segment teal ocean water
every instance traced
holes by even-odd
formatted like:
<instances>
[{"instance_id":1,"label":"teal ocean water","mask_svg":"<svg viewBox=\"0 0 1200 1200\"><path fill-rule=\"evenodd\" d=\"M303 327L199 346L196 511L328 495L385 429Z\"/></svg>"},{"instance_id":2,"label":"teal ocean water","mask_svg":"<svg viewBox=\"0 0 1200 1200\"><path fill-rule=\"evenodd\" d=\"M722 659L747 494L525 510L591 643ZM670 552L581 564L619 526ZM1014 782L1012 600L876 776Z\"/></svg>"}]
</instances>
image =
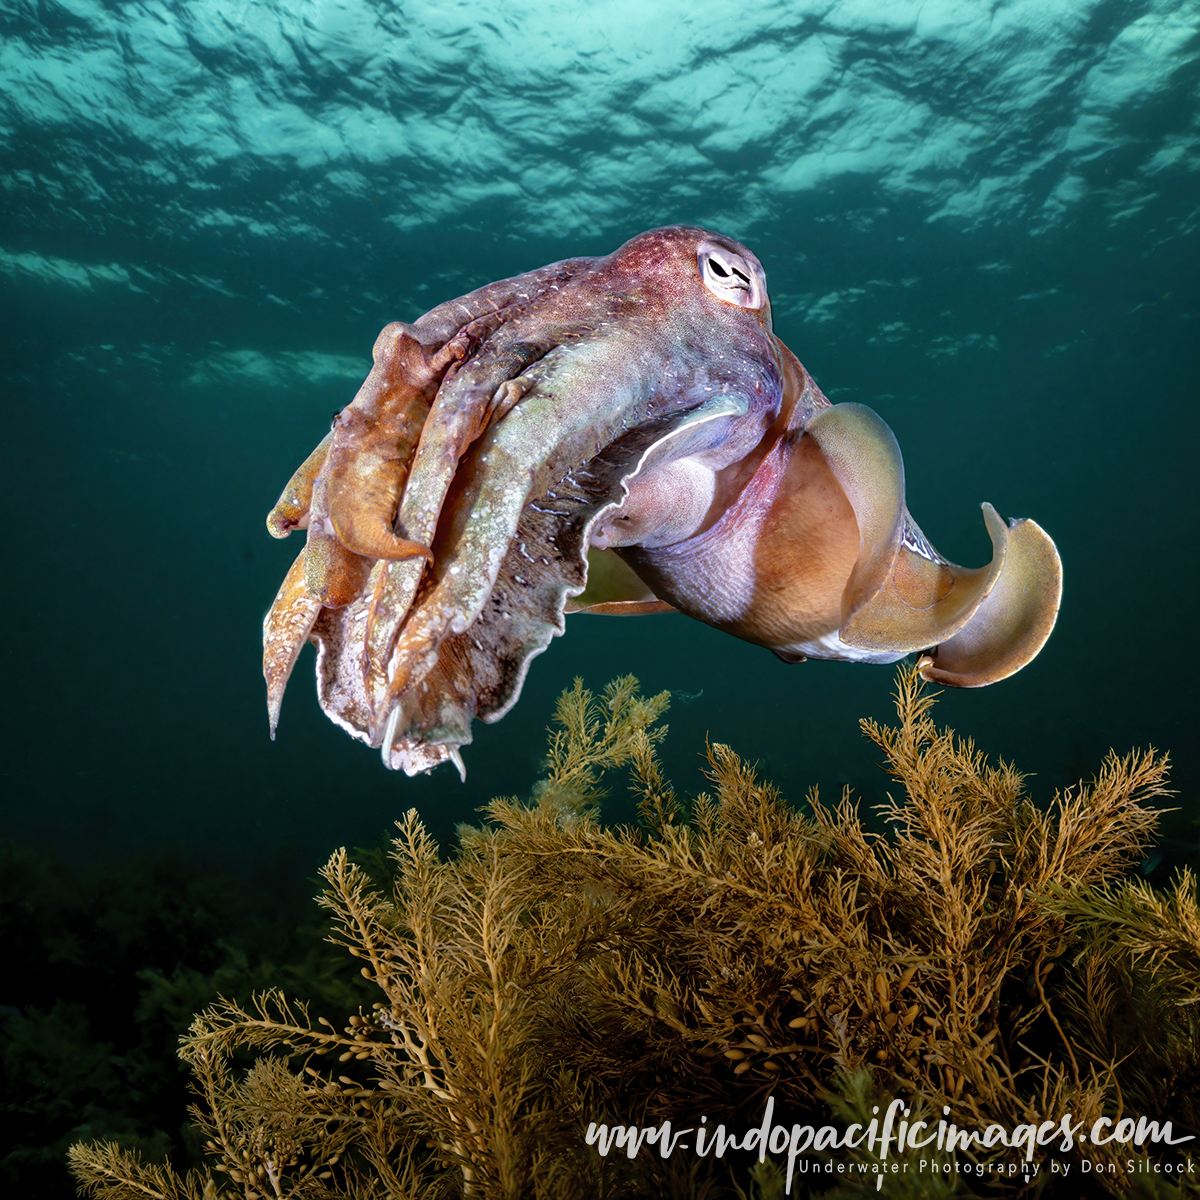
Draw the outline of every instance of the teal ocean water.
<instances>
[{"instance_id":1,"label":"teal ocean water","mask_svg":"<svg viewBox=\"0 0 1200 1200\"><path fill-rule=\"evenodd\" d=\"M78 1137L115 1136L184 1159L186 1086L172 1048L196 1005L278 982L344 1012L360 1002L296 914L333 847L375 845L413 805L443 842L495 794L526 794L537 775L555 697L579 675L595 689L624 672L674 694L665 764L682 790L698 790L705 737L731 744L798 802L811 784L881 802L887 783L857 721L891 714L892 668L819 662L794 665L681 616L578 617L533 665L518 707L465 748L466 784L450 766L415 780L391 772L320 713L307 649L288 688L278 740L269 741L261 662L261 619L299 546L269 538L263 519L291 474L361 384L378 329L491 281L571 256L606 253L641 231L673 223L705 226L744 241L765 264L777 330L832 400L869 404L894 429L905 456L910 511L942 554L973 567L991 554L979 504L1038 521L1057 541L1066 574L1060 622L1043 653L1016 677L982 690L945 693L938 717L1032 773L1041 798L1095 771L1106 751L1153 745L1171 752L1179 801L1152 879L1196 856L1200 753L1197 725L1198 449L1200 445L1200 0L595 0L587 5L556 0L0 0L0 465L6 497L0 786L0 927L8 978L0 993L0 1192L70 1197L61 1154ZM617 796L606 817L629 819L629 800Z\"/></svg>"},{"instance_id":2,"label":"teal ocean water","mask_svg":"<svg viewBox=\"0 0 1200 1200\"><path fill-rule=\"evenodd\" d=\"M1041 657L1009 682L944 698L943 718L1036 774L1044 792L1092 771L1105 751L1153 743L1172 752L1182 805L1194 805L1200 761L1196 741L1198 107L1200 7L1192 0L1005 0L994 4L852 0L725 4L432 3L11 0L0 8L0 287L3 298L3 469L8 497L3 782L6 833L94 859L171 846L254 871L285 859L300 884L333 845L372 841L413 804L442 835L495 793L524 793L535 775L554 696L578 674L595 687L626 671L676 693L667 758L684 786L700 786L697 753L706 734L756 758L788 794L849 784L875 802L884 784L856 719L889 712L890 668L823 663L793 666L682 617L578 618L533 666L520 705L466 749L467 784L448 768L414 781L391 773L319 714L307 651L288 690L278 742L269 742L259 661L260 620L297 548L269 540L262 519L289 475L362 381L377 330L486 282L568 256L607 252L637 232L670 222L703 225L744 240L765 264L778 331L832 399L868 403L894 428L906 457L910 509L940 551L971 566L990 554L978 504L1041 522L1060 547L1067 584L1059 627Z\"/></svg>"}]
</instances>

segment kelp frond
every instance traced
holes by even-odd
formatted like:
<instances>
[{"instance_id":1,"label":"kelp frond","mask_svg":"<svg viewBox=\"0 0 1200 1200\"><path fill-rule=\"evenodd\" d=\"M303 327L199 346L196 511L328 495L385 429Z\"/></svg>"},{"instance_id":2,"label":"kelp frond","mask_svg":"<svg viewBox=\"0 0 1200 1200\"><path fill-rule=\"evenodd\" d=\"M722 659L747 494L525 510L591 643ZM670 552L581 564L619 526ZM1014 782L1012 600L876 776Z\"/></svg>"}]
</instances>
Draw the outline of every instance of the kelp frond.
<instances>
[{"instance_id":1,"label":"kelp frond","mask_svg":"<svg viewBox=\"0 0 1200 1200\"><path fill-rule=\"evenodd\" d=\"M76 1146L71 1161L83 1187L105 1200L326 1197L638 1195L671 1187L676 1195L721 1195L716 1176L653 1156L600 1158L582 1138L589 1121L652 1122L755 1111L768 1094L797 1118L857 1114L897 1093L918 1113L953 1107L960 1124L1017 1126L1067 1111L1084 1123L1132 1112L1195 1127L1200 1076L1200 917L1192 875L1166 893L1121 878L1150 842L1168 763L1153 751L1106 759L1095 779L1035 804L1019 771L933 722L934 694L908 669L899 674L896 725L862 722L898 789L879 806L888 832L868 831L848 791L830 806L813 790L799 812L725 744L707 746L707 791L681 802L656 756L668 694L646 699L628 676L597 697L578 683L559 699L544 776L528 801L493 800L485 827L462 830L458 852L444 860L414 810L399 823L385 889L339 850L323 871L332 939L358 960L378 1002L335 1023L273 990L246 1007L223 1001L198 1016L181 1052L195 1075L207 1164L186 1177L105 1146ZM608 774L620 770L638 799L639 827L605 828L596 817ZM763 1164L735 1193L775 1193L778 1174ZM1089 1146L1092 1161L1116 1162L1118 1150ZM978 1146L962 1153L982 1161L997 1153ZM258 1056L247 1070L234 1065L247 1050Z\"/></svg>"}]
</instances>

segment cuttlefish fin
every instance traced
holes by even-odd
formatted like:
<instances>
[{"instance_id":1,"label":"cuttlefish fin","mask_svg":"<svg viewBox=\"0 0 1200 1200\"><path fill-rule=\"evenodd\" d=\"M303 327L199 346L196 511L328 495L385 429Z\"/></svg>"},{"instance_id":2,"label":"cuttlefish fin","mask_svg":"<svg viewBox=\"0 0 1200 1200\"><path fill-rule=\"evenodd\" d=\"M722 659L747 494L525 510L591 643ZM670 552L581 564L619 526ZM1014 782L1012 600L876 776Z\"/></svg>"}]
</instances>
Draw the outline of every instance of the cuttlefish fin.
<instances>
[{"instance_id":1,"label":"cuttlefish fin","mask_svg":"<svg viewBox=\"0 0 1200 1200\"><path fill-rule=\"evenodd\" d=\"M645 582L612 549L600 549L593 546L587 553L587 586L582 594L567 601L564 611L568 614L583 612L599 615L644 615L677 611L673 606L657 598Z\"/></svg>"},{"instance_id":2,"label":"cuttlefish fin","mask_svg":"<svg viewBox=\"0 0 1200 1200\"><path fill-rule=\"evenodd\" d=\"M1022 668L1037 655L1054 629L1062 593L1062 566L1055 544L1034 520L1022 519L1010 521L1005 529L1007 548L1000 572L968 621L957 634L943 641L919 661L922 676L932 682L961 687L977 687L1003 680ZM985 521L995 510L984 504Z\"/></svg>"},{"instance_id":3,"label":"cuttlefish fin","mask_svg":"<svg viewBox=\"0 0 1200 1200\"><path fill-rule=\"evenodd\" d=\"M905 517L905 477L901 451L891 429L873 410L860 404L844 403L816 412L804 430L817 443L825 462L845 494L858 524L859 548L857 559L842 593L841 622L844 626L885 584L901 546Z\"/></svg>"},{"instance_id":4,"label":"cuttlefish fin","mask_svg":"<svg viewBox=\"0 0 1200 1200\"><path fill-rule=\"evenodd\" d=\"M266 520L267 528L272 537L277 539L287 537L293 529L307 527L315 481L325 465L333 436L330 431L304 461L292 476Z\"/></svg>"},{"instance_id":5,"label":"cuttlefish fin","mask_svg":"<svg viewBox=\"0 0 1200 1200\"><path fill-rule=\"evenodd\" d=\"M954 686L982 686L1014 674L1040 651L1054 626L1061 596L1061 564L1053 542L1035 522L1022 520L1006 524L989 503L981 506L994 553L989 565L971 570L945 560L928 542L904 506L904 467L895 437L882 419L863 405L842 404L816 413L806 428L853 508L859 534L859 555L842 594L839 637L846 646L884 655L925 651L921 671L928 679Z\"/></svg>"},{"instance_id":6,"label":"cuttlefish fin","mask_svg":"<svg viewBox=\"0 0 1200 1200\"><path fill-rule=\"evenodd\" d=\"M270 736L274 740L285 689L300 652L322 608L319 598L312 596L305 587L305 553L301 552L289 570L271 607L264 618L263 627L264 642L263 671L267 687Z\"/></svg>"},{"instance_id":7,"label":"cuttlefish fin","mask_svg":"<svg viewBox=\"0 0 1200 1200\"><path fill-rule=\"evenodd\" d=\"M884 584L852 614L839 631L844 642L860 648L908 653L926 649L954 637L974 616L1004 571L1009 542L1007 526L990 505L983 505L984 519L994 548L990 565L970 570L944 560L929 545L909 517L904 524L904 538Z\"/></svg>"}]
</instances>

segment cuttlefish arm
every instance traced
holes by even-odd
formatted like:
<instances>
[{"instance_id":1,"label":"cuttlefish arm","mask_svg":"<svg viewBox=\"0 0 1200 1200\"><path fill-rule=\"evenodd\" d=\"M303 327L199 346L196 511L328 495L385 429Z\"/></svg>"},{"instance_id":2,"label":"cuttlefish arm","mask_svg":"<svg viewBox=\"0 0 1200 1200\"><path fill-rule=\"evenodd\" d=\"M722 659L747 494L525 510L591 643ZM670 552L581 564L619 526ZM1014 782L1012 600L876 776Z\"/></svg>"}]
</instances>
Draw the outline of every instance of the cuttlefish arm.
<instances>
[{"instance_id":1,"label":"cuttlefish arm","mask_svg":"<svg viewBox=\"0 0 1200 1200\"><path fill-rule=\"evenodd\" d=\"M432 400L449 367L466 356L468 340L458 335L430 352L414 335L414 327L395 321L381 330L373 350L373 368L354 399L335 417L333 427L294 474L267 518L268 531L276 538L286 537L293 529L310 527L314 492L320 479L325 481L324 505L331 531L346 548L365 557L395 559L429 556L428 547L397 537L392 528L407 472Z\"/></svg>"},{"instance_id":2,"label":"cuttlefish arm","mask_svg":"<svg viewBox=\"0 0 1200 1200\"><path fill-rule=\"evenodd\" d=\"M1005 524L988 504L984 506L985 521L994 546L990 565L972 571L947 561L932 548L905 508L903 463L896 440L884 422L868 408L854 404L828 405L811 381L793 373L785 403L786 423L767 434L753 474L717 522L690 539L664 546L633 544L618 551L653 591L685 613L773 650L788 662L810 657L883 663L920 651L925 677L954 686L981 686L1012 674L1036 655L1053 629L1061 593L1061 567L1052 540L1031 520Z\"/></svg>"},{"instance_id":3,"label":"cuttlefish arm","mask_svg":"<svg viewBox=\"0 0 1200 1200\"><path fill-rule=\"evenodd\" d=\"M319 598L310 595L305 587L305 554L302 550L290 568L271 607L264 618L263 629L264 654L263 659L263 674L266 682L270 737L275 738L285 688L300 653L322 608Z\"/></svg>"},{"instance_id":4,"label":"cuttlefish arm","mask_svg":"<svg viewBox=\"0 0 1200 1200\"><path fill-rule=\"evenodd\" d=\"M312 495L316 479L324 467L333 435L330 431L318 444L292 476L266 520L268 530L272 537L279 539L289 536L293 529L306 529L309 523Z\"/></svg>"},{"instance_id":5,"label":"cuttlefish arm","mask_svg":"<svg viewBox=\"0 0 1200 1200\"><path fill-rule=\"evenodd\" d=\"M504 346L487 341L440 394L422 429L408 482L400 499L396 522L407 538L432 546L445 501L458 474L462 457L493 421L501 419L528 390L532 380L521 378L522 372L546 355L550 345L528 340ZM394 685L396 643L424 573L420 564L395 563L380 576L372 603L365 659L369 666L368 686L382 709L391 708L389 697L406 684L408 676L402 673L400 685Z\"/></svg>"},{"instance_id":6,"label":"cuttlefish arm","mask_svg":"<svg viewBox=\"0 0 1200 1200\"><path fill-rule=\"evenodd\" d=\"M394 527L415 543L430 546L444 504L466 450L491 422L500 418L523 396L529 384L519 377L526 368L546 354L553 343L535 335L525 339L496 339L495 335L508 324L542 308L594 264L592 257L565 260L490 284L432 309L410 326L412 333L427 347L440 347L454 339L470 346L470 360L455 374L454 385L427 416L428 431L423 426L408 481L400 494ZM382 704L389 690L388 667L401 626L423 579L423 563L403 560L390 562L376 579L368 621L368 635L363 657L366 690Z\"/></svg>"},{"instance_id":7,"label":"cuttlefish arm","mask_svg":"<svg viewBox=\"0 0 1200 1200\"><path fill-rule=\"evenodd\" d=\"M379 334L373 354L374 367L355 398L335 419L327 460L328 514L333 533L345 548L370 559L432 558L428 545L396 536L393 527L406 477L434 396L450 366L467 356L467 340L457 336L432 354L414 337L409 326L394 321Z\"/></svg>"},{"instance_id":8,"label":"cuttlefish arm","mask_svg":"<svg viewBox=\"0 0 1200 1200\"><path fill-rule=\"evenodd\" d=\"M508 311L544 291L558 288L593 260L577 258L492 283L431 310L413 324L393 323L376 340L372 369L355 399L335 418L335 425L296 471L266 520L273 537L286 537L294 528L309 530L307 550L293 567L264 623L264 670L269 674L269 704L273 728L286 679L308 630L292 618L301 608L313 622L323 607L340 608L363 599L368 588L377 599L387 591L387 575L373 566L380 560L412 583L409 600L430 553L428 543L404 537L396 527L397 510L417 442L436 389L455 364L504 323ZM381 608L376 602L365 618L369 624ZM374 663L359 664L361 672L368 675Z\"/></svg>"},{"instance_id":9,"label":"cuttlefish arm","mask_svg":"<svg viewBox=\"0 0 1200 1200\"><path fill-rule=\"evenodd\" d=\"M307 529L305 548L288 573L264 621L264 663L271 733L274 738L284 691L299 652L323 609L341 609L362 597L377 559L429 558L429 548L397 537L391 529L404 479L433 396L448 370L465 354L465 343L454 339L431 353L414 337L409 326L394 322L381 332L373 350L373 368L353 401L337 416L334 427L292 477L266 522L273 536L283 537L294 528Z\"/></svg>"}]
</instances>

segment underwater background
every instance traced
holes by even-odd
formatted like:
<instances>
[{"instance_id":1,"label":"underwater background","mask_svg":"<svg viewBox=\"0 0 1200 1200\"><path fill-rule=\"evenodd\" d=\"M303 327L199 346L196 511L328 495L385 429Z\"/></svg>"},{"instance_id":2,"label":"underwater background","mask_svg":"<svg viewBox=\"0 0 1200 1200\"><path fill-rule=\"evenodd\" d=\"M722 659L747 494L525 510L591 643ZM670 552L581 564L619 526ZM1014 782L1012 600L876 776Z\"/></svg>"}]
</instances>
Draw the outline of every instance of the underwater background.
<instances>
[{"instance_id":1,"label":"underwater background","mask_svg":"<svg viewBox=\"0 0 1200 1200\"><path fill-rule=\"evenodd\" d=\"M868 403L893 427L905 456L909 509L943 555L972 567L990 557L979 502L1040 523L1059 545L1066 585L1057 631L1020 675L984 690L945 694L940 718L1036 775L1041 796L1094 771L1105 751L1152 744L1170 751L1181 813L1168 819L1167 866L1195 850L1198 782L1196 606L1200 219L1200 5L1192 0L816 0L786 3L462 3L8 0L0 5L0 271L6 555L1 833L86 868L170 852L191 869L222 869L274 895L307 896L315 869L336 845L374 844L411 805L441 840L494 794L525 794L537 773L554 698L577 675L596 687L625 672L674 695L664 756L677 783L698 787L704 735L732 745L796 800L815 782L831 800L844 783L875 804L887 785L856 721L890 711L891 668L815 662L795 666L683 617L576 618L531 669L520 704L497 726L477 726L464 786L450 767L413 781L390 773L318 712L306 650L286 697L278 740L269 742L260 661L261 618L298 546L273 543L262 522L280 489L366 375L377 330L487 282L569 256L606 253L639 231L670 223L700 224L743 240L765 264L777 330L832 400Z\"/></svg>"},{"instance_id":2,"label":"underwater background","mask_svg":"<svg viewBox=\"0 0 1200 1200\"><path fill-rule=\"evenodd\" d=\"M260 667L260 620L297 548L271 542L262 520L289 476L363 379L377 330L491 280L577 254L606 253L637 232L666 223L699 223L744 240L765 263L778 331L832 399L869 403L894 429L905 456L910 510L942 553L969 566L990 557L978 503L1037 520L1058 542L1066 577L1060 625L1038 660L1004 684L945 697L944 719L1036 773L1045 790L1090 771L1104 750L1151 743L1171 751L1184 804L1196 795L1197 428L1200 6L1193 2L833 3L670 4L434 3L4 3L0 281L3 287L4 480L9 499L3 785L8 833L102 857L174 844L254 872L282 856L304 877L333 845L373 839L412 804L442 833L493 795L528 789L554 696L578 674L595 686L631 670L649 691L670 688L675 778L695 777L705 732L759 761L787 793L847 782L876 799L881 779L856 718L889 710L890 669L814 661L797 667L682 617L578 618L533 666L519 707L466 748L467 786L448 768L414 781L393 775L318 713L307 650L286 699L278 742L269 742Z\"/></svg>"}]
</instances>

